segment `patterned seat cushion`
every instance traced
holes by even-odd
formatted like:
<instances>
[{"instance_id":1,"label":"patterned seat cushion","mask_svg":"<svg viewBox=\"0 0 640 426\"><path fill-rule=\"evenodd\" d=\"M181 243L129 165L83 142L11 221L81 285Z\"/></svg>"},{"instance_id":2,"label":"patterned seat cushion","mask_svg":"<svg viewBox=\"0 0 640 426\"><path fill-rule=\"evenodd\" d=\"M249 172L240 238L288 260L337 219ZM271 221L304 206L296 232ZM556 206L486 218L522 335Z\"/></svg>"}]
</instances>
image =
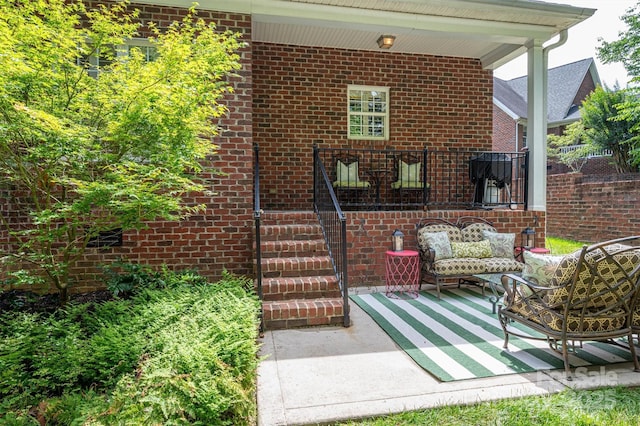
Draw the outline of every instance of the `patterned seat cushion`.
<instances>
[{"instance_id":1,"label":"patterned seat cushion","mask_svg":"<svg viewBox=\"0 0 640 426\"><path fill-rule=\"evenodd\" d=\"M485 223L472 223L461 230L462 236L462 241L467 242L476 242L480 241L484 239L484 231L497 232L497 230L492 226Z\"/></svg>"},{"instance_id":2,"label":"patterned seat cushion","mask_svg":"<svg viewBox=\"0 0 640 426\"><path fill-rule=\"evenodd\" d=\"M435 233L443 231L446 231L451 242L463 242L461 230L455 226L443 224L432 224L434 225L423 226L418 232L418 243L421 248L426 248L426 246L423 238L421 238L422 234L427 233Z\"/></svg>"},{"instance_id":3,"label":"patterned seat cushion","mask_svg":"<svg viewBox=\"0 0 640 426\"><path fill-rule=\"evenodd\" d=\"M430 249L434 249L436 252L436 259L447 258L452 256L450 246L447 253L439 253L436 247L431 246L430 242L441 240L437 238L434 241L434 235L444 232L447 234L449 243L454 242L462 242L462 235L460 229L454 226L443 224L434 224L423 227L419 230L417 236L417 240L420 250L426 252Z\"/></svg>"},{"instance_id":4,"label":"patterned seat cushion","mask_svg":"<svg viewBox=\"0 0 640 426\"><path fill-rule=\"evenodd\" d=\"M625 320L624 310L620 309L613 312L609 312L605 315L599 316L594 311L590 315L589 311L580 321L580 310L570 311L566 319L566 329L570 332L604 332L618 330L624 326ZM556 331L562 331L564 318L563 314L563 310L550 309L546 306L532 299L528 299L528 304L517 296L515 300L510 306L510 310L529 320L537 323Z\"/></svg>"},{"instance_id":5,"label":"patterned seat cushion","mask_svg":"<svg viewBox=\"0 0 640 426\"><path fill-rule=\"evenodd\" d=\"M434 266L435 272L439 275L449 276L458 275L470 275L484 273L486 270L486 259L470 258L452 258L450 259L445 259L435 262Z\"/></svg>"},{"instance_id":6,"label":"patterned seat cushion","mask_svg":"<svg viewBox=\"0 0 640 426\"><path fill-rule=\"evenodd\" d=\"M444 276L451 275L469 275L487 273L493 273L521 271L522 267L522 263L504 258L453 258L449 259L445 259L435 262L434 267L436 273Z\"/></svg>"},{"instance_id":7,"label":"patterned seat cushion","mask_svg":"<svg viewBox=\"0 0 640 426\"><path fill-rule=\"evenodd\" d=\"M631 273L640 262L640 249L613 254L612 259L604 259L595 250L586 261L590 266L581 263L573 290L573 294L569 300L570 284L576 269L579 257L579 251L565 257L556 269L555 274L550 283L550 290L545 297L546 302L552 306L561 306L570 301L578 309L583 301L587 308L601 308L614 304L622 297L631 290L635 281L639 278L638 273L631 280L625 279L626 274ZM620 282L619 287L614 284Z\"/></svg>"},{"instance_id":8,"label":"patterned seat cushion","mask_svg":"<svg viewBox=\"0 0 640 426\"><path fill-rule=\"evenodd\" d=\"M485 272L487 273L512 272L516 272L522 271L524 264L520 262L513 259L504 258L500 257L493 257L491 258L483 259L486 268Z\"/></svg>"}]
</instances>

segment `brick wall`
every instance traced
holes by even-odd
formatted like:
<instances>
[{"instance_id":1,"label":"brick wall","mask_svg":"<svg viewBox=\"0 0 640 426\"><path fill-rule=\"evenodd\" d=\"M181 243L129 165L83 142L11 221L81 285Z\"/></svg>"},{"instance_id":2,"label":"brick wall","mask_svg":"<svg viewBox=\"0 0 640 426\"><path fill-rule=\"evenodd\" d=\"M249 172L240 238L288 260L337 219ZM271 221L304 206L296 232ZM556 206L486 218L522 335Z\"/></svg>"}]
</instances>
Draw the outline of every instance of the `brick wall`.
<instances>
[{"instance_id":1,"label":"brick wall","mask_svg":"<svg viewBox=\"0 0 640 426\"><path fill-rule=\"evenodd\" d=\"M640 234L640 174L624 175L600 175L564 174L549 176L547 184L547 231L548 235L584 242L598 242L626 236Z\"/></svg>"},{"instance_id":2,"label":"brick wall","mask_svg":"<svg viewBox=\"0 0 640 426\"><path fill-rule=\"evenodd\" d=\"M587 159L586 163L582 167L579 172L585 175L599 174L602 175L613 175L617 174L616 168L609 156L602 156L600 157L594 157ZM570 173L571 169L566 165L553 161L549 161L547 174L551 175L555 175L559 174Z\"/></svg>"},{"instance_id":3,"label":"brick wall","mask_svg":"<svg viewBox=\"0 0 640 426\"><path fill-rule=\"evenodd\" d=\"M483 70L478 60L372 51L355 51L270 44L256 42L253 46L254 141L260 145L262 203L266 209L312 209L312 145L316 144L321 147L357 147L415 149L427 148L436 150L462 148L491 150L492 120L492 72ZM390 140L381 142L347 140L347 88L349 84L390 87Z\"/></svg>"},{"instance_id":4,"label":"brick wall","mask_svg":"<svg viewBox=\"0 0 640 426\"><path fill-rule=\"evenodd\" d=\"M161 221L149 223L149 229L137 232L128 230L123 234L123 247L99 249L91 248L73 269L74 279L80 281L71 291L87 291L103 285L97 265L120 259L155 265L167 264L170 268L178 270L194 269L213 280L220 278L224 268L234 273L251 275L253 270L252 227L253 194L252 143L252 51L249 45L241 51L242 70L230 80L234 88L234 93L226 96L222 103L228 107L229 113L216 123L220 128L220 135L213 140L219 147L219 152L203 162L204 170L201 176L207 188L216 195L192 194L186 198L186 202L192 204L204 203L207 207L205 211L184 221L178 222ZM217 23L217 28L221 31L228 29L241 33L248 43L251 39L251 18L247 15L200 11L198 16ZM185 13L185 9L135 4L130 7L140 9L143 24L152 21L158 22L160 27L166 27L174 20L181 20ZM214 169L224 172L224 176L214 175ZM100 2L90 2L87 6L94 7Z\"/></svg>"},{"instance_id":5,"label":"brick wall","mask_svg":"<svg viewBox=\"0 0 640 426\"><path fill-rule=\"evenodd\" d=\"M516 136L515 121L506 113L500 108L494 104L493 107L493 137L492 150L500 152L512 152L517 151L515 143Z\"/></svg>"},{"instance_id":6,"label":"brick wall","mask_svg":"<svg viewBox=\"0 0 640 426\"><path fill-rule=\"evenodd\" d=\"M405 236L405 249L413 249L417 248L416 227L421 218L441 218L455 223L459 217L468 216L480 217L491 221L499 232L516 233L516 245L520 244L520 232L527 227L535 227L536 233L536 245L544 248L545 232L545 212L526 212L519 210L479 210L469 211L459 210L457 211L443 211L421 212L417 211L395 212L346 212L347 218L347 235L349 259L349 267L348 274L350 287L384 285L385 275L385 252L391 248L391 234L396 228L401 230Z\"/></svg>"},{"instance_id":7,"label":"brick wall","mask_svg":"<svg viewBox=\"0 0 640 426\"><path fill-rule=\"evenodd\" d=\"M591 73L587 72L581 84L580 88L579 88L573 101L573 104L580 106L587 96L589 96L596 86Z\"/></svg>"}]
</instances>

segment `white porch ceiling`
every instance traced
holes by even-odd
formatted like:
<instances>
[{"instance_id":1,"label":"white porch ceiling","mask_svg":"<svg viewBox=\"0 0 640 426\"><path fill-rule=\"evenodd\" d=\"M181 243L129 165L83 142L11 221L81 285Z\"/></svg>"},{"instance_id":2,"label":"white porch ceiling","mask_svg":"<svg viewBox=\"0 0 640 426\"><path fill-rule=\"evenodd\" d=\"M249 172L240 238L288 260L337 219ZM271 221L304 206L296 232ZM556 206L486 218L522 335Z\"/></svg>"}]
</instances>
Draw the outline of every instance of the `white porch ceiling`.
<instances>
[{"instance_id":1,"label":"white porch ceiling","mask_svg":"<svg viewBox=\"0 0 640 426\"><path fill-rule=\"evenodd\" d=\"M392 34L397 38L390 52L397 52L473 58L480 59L485 68L494 69L526 51L526 45L535 41L543 42L593 15L596 10L530 0L200 0L198 8L252 14L252 40L257 41L284 44L379 51L376 41L381 34ZM192 0L161 0L140 2L190 7Z\"/></svg>"}]
</instances>

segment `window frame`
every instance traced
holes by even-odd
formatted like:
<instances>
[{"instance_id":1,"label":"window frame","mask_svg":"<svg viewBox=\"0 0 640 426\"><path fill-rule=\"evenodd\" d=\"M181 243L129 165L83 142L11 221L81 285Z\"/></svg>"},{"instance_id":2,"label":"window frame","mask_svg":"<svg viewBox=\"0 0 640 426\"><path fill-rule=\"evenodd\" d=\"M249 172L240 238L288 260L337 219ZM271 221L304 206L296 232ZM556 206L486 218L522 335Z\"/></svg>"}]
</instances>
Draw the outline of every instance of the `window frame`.
<instances>
[{"instance_id":1,"label":"window frame","mask_svg":"<svg viewBox=\"0 0 640 426\"><path fill-rule=\"evenodd\" d=\"M114 45L113 50L116 58L129 56L131 48L138 48L145 49L145 59L152 62L155 58L150 53L150 49L155 49L155 45L145 38L129 38L122 44ZM112 62L101 58L99 49L97 49L95 53L88 56L85 60L89 66L85 69L89 76L96 78L103 72L102 67L111 63ZM78 57L78 65L84 60Z\"/></svg>"},{"instance_id":2,"label":"window frame","mask_svg":"<svg viewBox=\"0 0 640 426\"><path fill-rule=\"evenodd\" d=\"M386 86L352 85L347 85L347 139L354 140L389 140L389 124L390 88ZM362 92L359 98L361 103L366 100L362 95L363 92L376 92L383 93L385 99L381 103L383 106L381 111L356 111L352 110L352 92ZM381 135L376 135L375 132L368 134L358 134L352 133L352 117L360 117L364 120L368 121L377 118L382 118L383 131ZM361 129L369 128L370 129L374 127L375 123L367 125L360 125ZM374 109L376 103L374 97Z\"/></svg>"}]
</instances>

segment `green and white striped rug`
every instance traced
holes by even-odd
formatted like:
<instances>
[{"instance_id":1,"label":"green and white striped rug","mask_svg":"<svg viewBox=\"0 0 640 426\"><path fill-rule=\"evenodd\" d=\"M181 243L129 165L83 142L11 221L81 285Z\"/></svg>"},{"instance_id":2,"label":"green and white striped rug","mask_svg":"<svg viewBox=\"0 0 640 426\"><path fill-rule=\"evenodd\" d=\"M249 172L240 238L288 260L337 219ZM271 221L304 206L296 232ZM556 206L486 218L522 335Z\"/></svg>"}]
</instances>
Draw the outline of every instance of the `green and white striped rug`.
<instances>
[{"instance_id":1,"label":"green and white striped rug","mask_svg":"<svg viewBox=\"0 0 640 426\"><path fill-rule=\"evenodd\" d=\"M491 304L487 297L470 288L444 290L440 301L430 292L420 292L418 299L395 299L386 297L384 293L352 295L351 299L374 319L391 338L423 368L442 381L449 381L564 368L561 355L551 350L545 341L540 341L510 337L508 351L503 349L504 335L496 314L491 314ZM597 342L586 342L583 347L570 356L571 365L575 367L631 361L629 350L619 346ZM526 327L519 329L531 336L540 335Z\"/></svg>"}]
</instances>

